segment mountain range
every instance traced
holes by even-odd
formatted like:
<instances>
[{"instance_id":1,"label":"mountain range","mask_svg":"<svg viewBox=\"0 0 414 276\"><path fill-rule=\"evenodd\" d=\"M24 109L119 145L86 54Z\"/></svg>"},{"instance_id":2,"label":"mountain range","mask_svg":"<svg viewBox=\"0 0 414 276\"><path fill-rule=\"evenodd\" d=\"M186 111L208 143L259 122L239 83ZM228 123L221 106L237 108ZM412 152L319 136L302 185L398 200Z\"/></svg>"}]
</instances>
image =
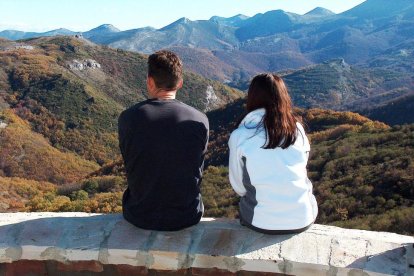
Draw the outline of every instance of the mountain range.
<instances>
[{"instance_id":1,"label":"mountain range","mask_svg":"<svg viewBox=\"0 0 414 276\"><path fill-rule=\"evenodd\" d=\"M324 62L331 59L343 58L347 63L372 67L382 65L380 61L375 62L371 60L380 57L394 57L402 51L412 57L413 47L407 40L412 40L414 32L414 2L407 0L396 0L391 2L386 0L368 0L345 12L337 14L322 8L317 8L303 15L277 10L251 16L238 15L228 18L214 16L208 20L192 20L182 18L160 29L148 27L122 31L108 23L81 34L93 42L117 48L145 53L149 53L162 48L172 48L182 55L189 69L202 75L236 85L241 81L245 81L258 72L300 68L307 65ZM44 33L29 33L14 31L1 31L0 37L14 40L41 36L79 34L65 29L60 29ZM215 71L211 69L212 64L226 64L225 68Z\"/></svg>"}]
</instances>

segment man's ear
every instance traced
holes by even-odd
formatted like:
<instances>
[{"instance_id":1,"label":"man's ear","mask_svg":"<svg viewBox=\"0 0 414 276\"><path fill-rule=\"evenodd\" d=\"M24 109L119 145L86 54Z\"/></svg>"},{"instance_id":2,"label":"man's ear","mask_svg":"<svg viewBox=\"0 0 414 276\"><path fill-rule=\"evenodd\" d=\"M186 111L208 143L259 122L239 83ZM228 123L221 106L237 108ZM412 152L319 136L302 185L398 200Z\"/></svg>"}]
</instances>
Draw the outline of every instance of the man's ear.
<instances>
[{"instance_id":1,"label":"man's ear","mask_svg":"<svg viewBox=\"0 0 414 276\"><path fill-rule=\"evenodd\" d=\"M153 91L156 91L156 87L155 82L153 78L149 76L147 76L147 78L146 82L147 86L148 98L152 98L156 96L154 94L155 92Z\"/></svg>"},{"instance_id":2,"label":"man's ear","mask_svg":"<svg viewBox=\"0 0 414 276\"><path fill-rule=\"evenodd\" d=\"M183 85L183 79L181 79L178 84L177 86L177 90L181 89Z\"/></svg>"},{"instance_id":3,"label":"man's ear","mask_svg":"<svg viewBox=\"0 0 414 276\"><path fill-rule=\"evenodd\" d=\"M147 76L147 86L149 89L153 89L155 84L154 80L151 76Z\"/></svg>"}]
</instances>

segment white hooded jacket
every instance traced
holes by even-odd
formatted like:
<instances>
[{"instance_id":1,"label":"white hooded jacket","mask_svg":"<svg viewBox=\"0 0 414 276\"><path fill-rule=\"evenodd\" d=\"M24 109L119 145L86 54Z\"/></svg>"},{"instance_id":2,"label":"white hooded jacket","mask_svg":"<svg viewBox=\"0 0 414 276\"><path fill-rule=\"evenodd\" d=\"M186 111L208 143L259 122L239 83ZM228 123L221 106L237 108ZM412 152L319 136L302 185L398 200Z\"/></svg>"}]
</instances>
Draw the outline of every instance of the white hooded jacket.
<instances>
[{"instance_id":1,"label":"white hooded jacket","mask_svg":"<svg viewBox=\"0 0 414 276\"><path fill-rule=\"evenodd\" d=\"M230 183L235 191L242 197L240 201L240 215L243 220L258 228L268 230L295 230L305 228L315 221L318 211L316 200L312 192L312 184L308 178L306 169L310 148L309 141L301 124L297 122L297 138L294 144L285 149L278 147L274 149L264 149L263 147L266 143L266 134L262 122L266 109L258 109L248 114L237 129L232 133L229 142L230 153L229 170Z\"/></svg>"}]
</instances>

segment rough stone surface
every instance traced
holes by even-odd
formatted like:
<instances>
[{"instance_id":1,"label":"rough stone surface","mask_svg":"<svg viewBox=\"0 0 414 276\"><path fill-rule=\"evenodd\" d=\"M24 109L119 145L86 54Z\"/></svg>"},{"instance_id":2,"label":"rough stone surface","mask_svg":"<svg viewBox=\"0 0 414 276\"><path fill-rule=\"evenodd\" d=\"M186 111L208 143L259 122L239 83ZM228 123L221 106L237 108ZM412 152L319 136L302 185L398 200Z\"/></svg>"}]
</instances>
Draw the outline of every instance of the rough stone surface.
<instances>
[{"instance_id":1,"label":"rough stone surface","mask_svg":"<svg viewBox=\"0 0 414 276\"><path fill-rule=\"evenodd\" d=\"M206 90L206 106L204 111L206 112L211 110L222 102L220 100L217 96L215 92L213 87L209 85Z\"/></svg>"},{"instance_id":2,"label":"rough stone surface","mask_svg":"<svg viewBox=\"0 0 414 276\"><path fill-rule=\"evenodd\" d=\"M22 44L16 44L10 47L8 47L3 50L8 51L9 51L21 49L28 50L30 51L34 49L34 47L30 45Z\"/></svg>"},{"instance_id":3,"label":"rough stone surface","mask_svg":"<svg viewBox=\"0 0 414 276\"><path fill-rule=\"evenodd\" d=\"M87 59L80 61L75 59L70 63L68 65L69 69L83 71L81 70L94 69L96 68L100 70L101 66L99 63L92 59Z\"/></svg>"},{"instance_id":4,"label":"rough stone surface","mask_svg":"<svg viewBox=\"0 0 414 276\"><path fill-rule=\"evenodd\" d=\"M221 219L203 219L200 224L178 232L166 232L148 231L136 228L124 220L121 215L103 215L79 213L0 213L0 275L156 275L160 274L178 275L344 275L413 275L414 238L390 233L343 229L331 226L315 225L302 234L273 236L257 233L239 225L238 221Z\"/></svg>"}]
</instances>

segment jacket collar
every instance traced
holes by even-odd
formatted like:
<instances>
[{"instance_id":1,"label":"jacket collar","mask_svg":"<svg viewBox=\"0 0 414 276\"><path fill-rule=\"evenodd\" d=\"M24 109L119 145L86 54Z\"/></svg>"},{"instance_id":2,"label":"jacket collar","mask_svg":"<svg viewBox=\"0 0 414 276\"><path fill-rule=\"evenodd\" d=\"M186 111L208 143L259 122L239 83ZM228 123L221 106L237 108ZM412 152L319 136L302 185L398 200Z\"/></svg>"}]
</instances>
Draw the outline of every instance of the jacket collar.
<instances>
[{"instance_id":1,"label":"jacket collar","mask_svg":"<svg viewBox=\"0 0 414 276\"><path fill-rule=\"evenodd\" d=\"M248 113L242 121L240 125L241 126L243 125L249 127L257 127L262 121L265 114L265 109L263 108L261 108Z\"/></svg>"}]
</instances>

